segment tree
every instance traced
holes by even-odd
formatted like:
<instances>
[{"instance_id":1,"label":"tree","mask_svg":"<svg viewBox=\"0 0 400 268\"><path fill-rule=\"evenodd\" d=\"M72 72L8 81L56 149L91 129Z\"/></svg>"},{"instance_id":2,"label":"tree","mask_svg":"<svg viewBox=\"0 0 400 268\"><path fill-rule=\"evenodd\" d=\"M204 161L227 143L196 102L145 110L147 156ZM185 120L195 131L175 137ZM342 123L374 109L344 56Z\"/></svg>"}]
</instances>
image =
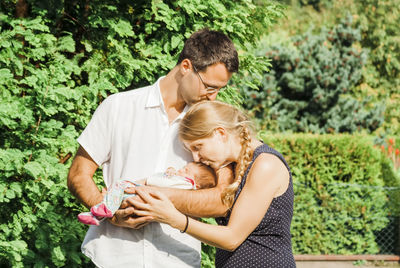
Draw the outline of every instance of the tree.
<instances>
[{"instance_id":1,"label":"tree","mask_svg":"<svg viewBox=\"0 0 400 268\"><path fill-rule=\"evenodd\" d=\"M293 37L293 47L277 46L272 46L266 55L272 60L271 72L264 74L263 82L259 90L245 89L246 100L244 104L246 108L251 109L268 130L319 133L346 132L351 133L362 130L372 131L379 127L383 120L384 107L380 104L368 109L364 104L367 100L359 101L346 94L359 83L362 77L362 68L366 60L367 53L354 45L360 40L360 30L352 27L351 18L347 18L331 30L323 30L318 34L314 34L310 31L305 34Z\"/></svg>"}]
</instances>

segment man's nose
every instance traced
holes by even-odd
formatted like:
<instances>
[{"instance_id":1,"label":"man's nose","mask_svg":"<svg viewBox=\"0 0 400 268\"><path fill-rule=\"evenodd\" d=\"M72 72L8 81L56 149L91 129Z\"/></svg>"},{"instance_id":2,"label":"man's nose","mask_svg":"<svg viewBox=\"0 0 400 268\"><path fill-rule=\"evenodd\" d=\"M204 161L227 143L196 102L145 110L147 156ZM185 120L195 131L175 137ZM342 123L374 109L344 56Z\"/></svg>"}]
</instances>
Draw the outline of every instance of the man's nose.
<instances>
[{"instance_id":1,"label":"man's nose","mask_svg":"<svg viewBox=\"0 0 400 268\"><path fill-rule=\"evenodd\" d=\"M207 94L207 99L213 101L216 99L218 93L218 89L216 92L209 94Z\"/></svg>"}]
</instances>

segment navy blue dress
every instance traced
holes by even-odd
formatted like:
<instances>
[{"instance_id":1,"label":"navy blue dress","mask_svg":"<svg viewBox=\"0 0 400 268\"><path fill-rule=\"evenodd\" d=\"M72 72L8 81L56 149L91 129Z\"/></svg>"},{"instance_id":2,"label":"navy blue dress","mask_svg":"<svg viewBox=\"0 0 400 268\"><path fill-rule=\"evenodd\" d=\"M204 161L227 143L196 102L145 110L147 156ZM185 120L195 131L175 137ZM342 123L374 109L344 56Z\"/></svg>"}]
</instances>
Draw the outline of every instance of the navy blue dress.
<instances>
[{"instance_id":1,"label":"navy blue dress","mask_svg":"<svg viewBox=\"0 0 400 268\"><path fill-rule=\"evenodd\" d=\"M280 153L265 144L263 144L255 149L252 160L244 175L235 197L234 203L240 194L246 182L247 176L250 169L255 160L260 154L265 153L276 155L285 165L289 171L290 175L290 180L289 185L285 193L278 197L274 198L261 222L242 244L233 252L217 249L215 264L217 268L222 267L227 268L236 267L241 268L252 267L287 268L296 267L292 251L291 241L290 226L293 213L293 202L294 196L292 178L288 164ZM226 217L217 219L218 224L223 225L227 225L230 216L230 212Z\"/></svg>"}]
</instances>

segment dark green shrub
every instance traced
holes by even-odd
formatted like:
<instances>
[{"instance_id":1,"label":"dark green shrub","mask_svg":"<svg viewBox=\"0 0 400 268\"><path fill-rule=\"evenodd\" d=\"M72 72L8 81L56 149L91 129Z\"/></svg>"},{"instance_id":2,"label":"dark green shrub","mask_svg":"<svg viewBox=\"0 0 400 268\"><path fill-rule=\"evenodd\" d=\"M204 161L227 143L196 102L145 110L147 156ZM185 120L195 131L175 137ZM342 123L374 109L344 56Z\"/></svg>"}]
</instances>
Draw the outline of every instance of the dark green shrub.
<instances>
[{"instance_id":1,"label":"dark green shrub","mask_svg":"<svg viewBox=\"0 0 400 268\"><path fill-rule=\"evenodd\" d=\"M356 135L313 135L299 134L295 135L272 136L262 135L265 141L284 155L292 170L295 193L294 213L292 225L293 249L296 254L375 254L380 250L375 236L375 232L385 228L389 222L388 216L394 212L389 210L394 200L388 198L389 193L384 186L398 186L400 181L396 175L383 167L388 159L380 153L380 149L373 146L372 137Z\"/></svg>"},{"instance_id":2,"label":"dark green shrub","mask_svg":"<svg viewBox=\"0 0 400 268\"><path fill-rule=\"evenodd\" d=\"M372 108L366 108L364 104L368 99L359 101L346 94L359 83L362 73L361 71L366 59L366 53L360 49L355 47L356 42L360 40L360 33L358 29L352 28L350 18L330 30L323 30L320 34L307 33L303 35L293 37L293 47L280 46L272 47L265 53L272 61L271 72L264 74L262 86L258 89L244 88L245 99L244 106L252 111L262 126L270 130L283 131L324 133L341 132L355 132L364 129L372 131L379 127L383 120L383 114L384 106L378 105Z\"/></svg>"}]
</instances>

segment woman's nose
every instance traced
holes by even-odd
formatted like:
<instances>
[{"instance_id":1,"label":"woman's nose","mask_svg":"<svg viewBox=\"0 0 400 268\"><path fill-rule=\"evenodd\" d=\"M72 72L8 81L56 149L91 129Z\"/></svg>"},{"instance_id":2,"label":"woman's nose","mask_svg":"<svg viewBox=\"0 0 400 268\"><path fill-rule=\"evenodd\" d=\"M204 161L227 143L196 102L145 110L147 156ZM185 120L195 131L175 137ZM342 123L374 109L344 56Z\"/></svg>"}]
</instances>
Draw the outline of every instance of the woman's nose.
<instances>
[{"instance_id":1,"label":"woman's nose","mask_svg":"<svg viewBox=\"0 0 400 268\"><path fill-rule=\"evenodd\" d=\"M198 152L192 152L192 154L194 162L199 162L200 158Z\"/></svg>"}]
</instances>

